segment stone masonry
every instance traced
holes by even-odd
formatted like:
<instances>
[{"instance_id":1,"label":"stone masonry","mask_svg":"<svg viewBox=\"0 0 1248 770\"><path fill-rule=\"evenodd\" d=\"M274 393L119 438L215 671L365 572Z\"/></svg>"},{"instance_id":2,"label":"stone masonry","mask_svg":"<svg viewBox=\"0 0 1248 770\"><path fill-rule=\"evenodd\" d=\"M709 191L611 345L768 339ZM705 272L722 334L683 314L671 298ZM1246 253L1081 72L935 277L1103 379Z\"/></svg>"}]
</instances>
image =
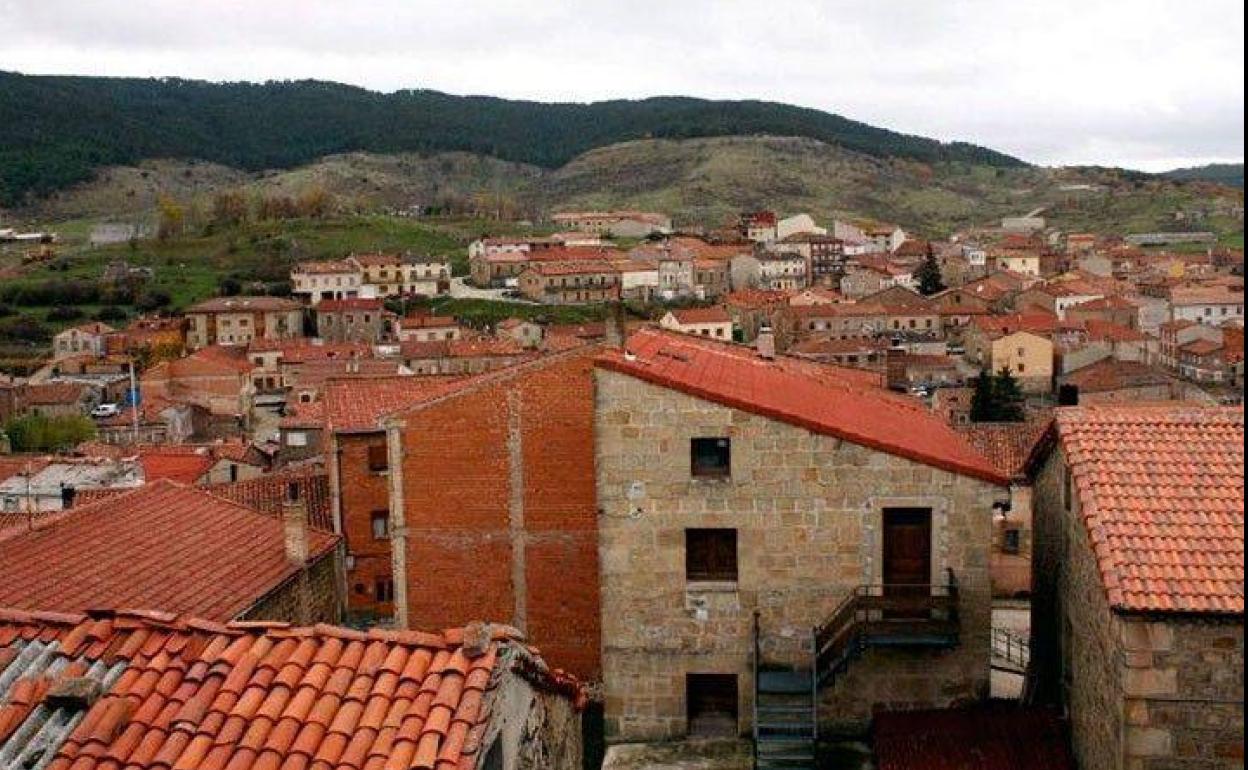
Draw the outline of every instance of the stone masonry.
<instances>
[{"instance_id":1,"label":"stone masonry","mask_svg":"<svg viewBox=\"0 0 1248 770\"><path fill-rule=\"evenodd\" d=\"M749 731L752 612L760 610L765 660L810 665L811 633L857 585L881 582L882 508L923 507L932 509L932 581L944 584L947 567L955 573L961 588L962 644L951 651L872 651L851 664L848 674L823 692L822 718L831 727L861 731L876 708L938 707L987 696L989 675L990 585L988 570L992 506L1006 491L984 481L959 475L600 369L597 375L596 442L602 584L603 658L608 740L644 741L682 737L688 732L684 685L687 673L735 674L738 678L740 732ZM707 527L737 529L738 579L735 583L685 583L685 529ZM690 440L698 436L731 438L731 479L694 479L690 473Z\"/></svg>"},{"instance_id":2,"label":"stone masonry","mask_svg":"<svg viewBox=\"0 0 1248 770\"><path fill-rule=\"evenodd\" d=\"M1227 770L1244 767L1244 639L1242 618L1191 619L1180 616L1123 614L1110 609L1085 528L1079 518L1077 495L1072 496L1072 511L1064 510L1065 460L1056 448L1036 480L1036 554L1033 608L1033 664L1045 698L1068 704L1074 748L1081 767L1109 770Z\"/></svg>"}]
</instances>

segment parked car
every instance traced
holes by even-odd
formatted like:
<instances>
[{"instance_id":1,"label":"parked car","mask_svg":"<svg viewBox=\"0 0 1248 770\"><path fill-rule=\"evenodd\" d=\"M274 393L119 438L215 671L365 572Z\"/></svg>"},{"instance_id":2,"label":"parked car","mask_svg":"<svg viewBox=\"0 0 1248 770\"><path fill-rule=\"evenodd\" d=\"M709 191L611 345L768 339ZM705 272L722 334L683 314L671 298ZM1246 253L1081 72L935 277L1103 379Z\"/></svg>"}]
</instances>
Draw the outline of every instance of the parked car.
<instances>
[{"instance_id":1,"label":"parked car","mask_svg":"<svg viewBox=\"0 0 1248 770\"><path fill-rule=\"evenodd\" d=\"M91 410L91 416L95 418L105 418L117 416L121 410L119 405L115 403L102 403Z\"/></svg>"}]
</instances>

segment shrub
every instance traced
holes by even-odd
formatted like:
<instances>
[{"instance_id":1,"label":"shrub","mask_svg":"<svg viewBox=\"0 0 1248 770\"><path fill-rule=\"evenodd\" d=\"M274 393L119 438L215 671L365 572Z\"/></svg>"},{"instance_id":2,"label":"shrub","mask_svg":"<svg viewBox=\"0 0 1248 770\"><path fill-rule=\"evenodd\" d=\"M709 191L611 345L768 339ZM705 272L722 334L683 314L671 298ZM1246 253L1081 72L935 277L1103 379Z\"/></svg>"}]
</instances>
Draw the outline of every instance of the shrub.
<instances>
[{"instance_id":1,"label":"shrub","mask_svg":"<svg viewBox=\"0 0 1248 770\"><path fill-rule=\"evenodd\" d=\"M124 308L113 305L107 305L99 309L95 315L96 320L108 322L113 321L125 321L128 317L128 313Z\"/></svg>"},{"instance_id":2,"label":"shrub","mask_svg":"<svg viewBox=\"0 0 1248 770\"><path fill-rule=\"evenodd\" d=\"M0 341L30 343L45 343L51 340L53 335L50 328L35 318L23 314L0 320Z\"/></svg>"},{"instance_id":3,"label":"shrub","mask_svg":"<svg viewBox=\"0 0 1248 770\"><path fill-rule=\"evenodd\" d=\"M80 443L95 437L96 431L94 424L90 419L82 415L76 415L49 417L40 414L32 414L10 420L5 426L5 431L11 441L13 452L44 452L70 449Z\"/></svg>"},{"instance_id":4,"label":"shrub","mask_svg":"<svg viewBox=\"0 0 1248 770\"><path fill-rule=\"evenodd\" d=\"M70 321L80 319L84 317L84 313L79 307L57 306L47 312L46 319L50 322Z\"/></svg>"},{"instance_id":5,"label":"shrub","mask_svg":"<svg viewBox=\"0 0 1248 770\"><path fill-rule=\"evenodd\" d=\"M141 312L151 312L167 306L171 303L171 296L166 292L155 290L142 292L135 300L135 308Z\"/></svg>"}]
</instances>

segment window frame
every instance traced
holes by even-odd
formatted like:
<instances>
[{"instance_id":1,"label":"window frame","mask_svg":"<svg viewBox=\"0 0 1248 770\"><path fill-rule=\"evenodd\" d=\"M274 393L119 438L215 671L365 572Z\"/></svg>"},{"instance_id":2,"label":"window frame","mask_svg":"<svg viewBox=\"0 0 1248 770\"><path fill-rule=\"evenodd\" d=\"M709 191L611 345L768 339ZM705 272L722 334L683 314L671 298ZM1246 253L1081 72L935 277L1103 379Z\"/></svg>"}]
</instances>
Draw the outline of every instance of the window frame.
<instances>
[{"instance_id":1,"label":"window frame","mask_svg":"<svg viewBox=\"0 0 1248 770\"><path fill-rule=\"evenodd\" d=\"M367 456L366 461L369 472L375 474L381 474L389 472L389 453L387 444L383 443L381 444L370 444L367 448Z\"/></svg>"},{"instance_id":2,"label":"window frame","mask_svg":"<svg viewBox=\"0 0 1248 770\"><path fill-rule=\"evenodd\" d=\"M736 528L714 528L699 527L684 529L685 561L685 580L687 584L708 583L738 583L740 578L739 532ZM726 555L731 551L731 564L727 562ZM722 537L720 542L714 541ZM723 564L715 563L722 560Z\"/></svg>"},{"instance_id":3,"label":"window frame","mask_svg":"<svg viewBox=\"0 0 1248 770\"><path fill-rule=\"evenodd\" d=\"M712 437L691 437L690 442L690 477L699 480L721 480L730 479L732 475L732 446L731 437L725 436L716 436ZM705 460L705 455L700 455L698 447L706 447L709 442L715 442L713 449L723 451L723 462L718 464L713 468L700 461L700 457ZM722 466L722 470L717 469Z\"/></svg>"}]
</instances>

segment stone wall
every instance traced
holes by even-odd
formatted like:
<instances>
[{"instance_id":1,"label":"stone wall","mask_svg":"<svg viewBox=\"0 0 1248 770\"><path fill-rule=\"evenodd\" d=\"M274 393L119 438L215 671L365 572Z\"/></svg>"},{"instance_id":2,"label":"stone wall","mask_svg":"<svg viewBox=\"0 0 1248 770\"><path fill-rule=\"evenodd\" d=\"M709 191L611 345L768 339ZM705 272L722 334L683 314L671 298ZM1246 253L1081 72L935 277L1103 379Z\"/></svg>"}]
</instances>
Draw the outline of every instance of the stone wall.
<instances>
[{"instance_id":1,"label":"stone wall","mask_svg":"<svg viewBox=\"0 0 1248 770\"><path fill-rule=\"evenodd\" d=\"M766 660L809 666L812 627L825 620L856 585L880 582L881 515L883 507L930 507L933 512L933 581L944 582L945 567L953 569L962 587L962 644L952 651L874 652L851 664L849 676L825 691L823 718L835 727L861 729L875 707L941 706L987 694L990 620L989 558L992 502L1006 492L992 485L658 387L621 374L599 370L596 428L603 606L603 645L607 730L609 740L649 740L681 737L687 732L684 684L686 673L738 674L740 731L749 730L752 612L760 610ZM739 581L727 584L685 584L685 528L733 528L737 529ZM731 437L731 480L693 479L690 474L690 438Z\"/></svg>"},{"instance_id":2,"label":"stone wall","mask_svg":"<svg viewBox=\"0 0 1248 770\"><path fill-rule=\"evenodd\" d=\"M1081 767L1110 770L1121 767L1124 719L1118 631L1088 539L1086 529L1078 517L1078 499L1072 499L1073 512L1064 511L1065 460L1060 450L1055 450L1034 484L1034 549L1033 634L1032 663L1041 682L1043 699L1068 704L1072 726L1073 748Z\"/></svg>"},{"instance_id":3,"label":"stone wall","mask_svg":"<svg viewBox=\"0 0 1248 770\"><path fill-rule=\"evenodd\" d=\"M299 625L312 625L318 623L339 624L342 619L342 599L339 576L340 558L339 548L335 548L312 563L306 570L286 581L264 597L255 605L239 615L238 620L267 620L284 621Z\"/></svg>"},{"instance_id":4,"label":"stone wall","mask_svg":"<svg viewBox=\"0 0 1248 770\"><path fill-rule=\"evenodd\" d=\"M1079 520L1078 499L1072 500L1073 511L1064 510L1064 457L1056 449L1036 480L1035 577L1033 604L1033 663L1043 699L1067 704L1070 714L1074 749L1082 767L1121 770L1226 770L1244 767L1243 697L1244 643L1242 619L1200 620L1161 616L1150 618L1117 613L1110 609L1084 524Z\"/></svg>"},{"instance_id":5,"label":"stone wall","mask_svg":"<svg viewBox=\"0 0 1248 770\"><path fill-rule=\"evenodd\" d=\"M1125 616L1118 621L1124 654L1125 738L1125 770L1227 770L1244 767L1244 640L1242 620L1153 620Z\"/></svg>"}]
</instances>

